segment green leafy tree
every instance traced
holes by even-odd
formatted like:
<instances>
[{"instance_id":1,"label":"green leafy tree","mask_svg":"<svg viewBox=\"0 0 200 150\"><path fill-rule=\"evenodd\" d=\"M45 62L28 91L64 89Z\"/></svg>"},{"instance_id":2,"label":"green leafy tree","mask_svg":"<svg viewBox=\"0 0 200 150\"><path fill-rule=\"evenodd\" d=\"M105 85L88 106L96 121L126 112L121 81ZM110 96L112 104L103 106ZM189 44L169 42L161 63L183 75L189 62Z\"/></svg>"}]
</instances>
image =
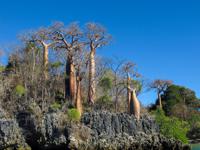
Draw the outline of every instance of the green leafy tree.
<instances>
[{"instance_id":1,"label":"green leafy tree","mask_svg":"<svg viewBox=\"0 0 200 150\"><path fill-rule=\"evenodd\" d=\"M191 90L182 86L174 85L172 85L168 87L162 96L163 106L163 108L167 115L172 115L173 110L175 106L175 105L180 104L184 105L191 109L193 109L195 110L197 106L196 104L199 104L200 102L196 96L194 91ZM181 109L180 111L182 111Z\"/></svg>"}]
</instances>

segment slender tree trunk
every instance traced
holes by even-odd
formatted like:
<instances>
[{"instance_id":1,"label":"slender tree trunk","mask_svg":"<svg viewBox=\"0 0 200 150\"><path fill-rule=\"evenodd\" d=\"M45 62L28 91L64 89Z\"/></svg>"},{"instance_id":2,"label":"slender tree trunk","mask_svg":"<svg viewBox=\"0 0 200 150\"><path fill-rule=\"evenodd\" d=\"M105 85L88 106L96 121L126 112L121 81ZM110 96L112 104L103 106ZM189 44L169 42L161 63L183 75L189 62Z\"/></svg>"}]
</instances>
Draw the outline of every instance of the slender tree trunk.
<instances>
[{"instance_id":1,"label":"slender tree trunk","mask_svg":"<svg viewBox=\"0 0 200 150\"><path fill-rule=\"evenodd\" d=\"M36 61L35 50L33 50L33 60L32 73L32 77L31 82L33 83L34 80L35 68Z\"/></svg>"},{"instance_id":2,"label":"slender tree trunk","mask_svg":"<svg viewBox=\"0 0 200 150\"><path fill-rule=\"evenodd\" d=\"M44 47L43 56L43 60L44 72L44 76L46 80L48 77L48 62L49 64L48 57L48 52L49 54L48 49L48 45L43 43L43 49Z\"/></svg>"},{"instance_id":3,"label":"slender tree trunk","mask_svg":"<svg viewBox=\"0 0 200 150\"><path fill-rule=\"evenodd\" d=\"M82 114L82 110L83 112L82 107L81 94L81 80L78 74L77 78L76 83L77 81L76 95L76 107L80 114Z\"/></svg>"},{"instance_id":4,"label":"slender tree trunk","mask_svg":"<svg viewBox=\"0 0 200 150\"><path fill-rule=\"evenodd\" d=\"M140 104L138 99L137 98L135 90L133 90L135 89L131 90L131 94L130 105L130 114L134 114L134 115L139 121L140 117Z\"/></svg>"},{"instance_id":5,"label":"slender tree trunk","mask_svg":"<svg viewBox=\"0 0 200 150\"><path fill-rule=\"evenodd\" d=\"M160 93L158 91L158 95L159 105L160 109L162 109L162 102Z\"/></svg>"},{"instance_id":6,"label":"slender tree trunk","mask_svg":"<svg viewBox=\"0 0 200 150\"><path fill-rule=\"evenodd\" d=\"M94 104L96 96L96 89L95 74L95 68L96 70L95 65L95 49L92 49L90 53L90 57L89 68L89 84L88 95L88 99L90 103Z\"/></svg>"},{"instance_id":7,"label":"slender tree trunk","mask_svg":"<svg viewBox=\"0 0 200 150\"><path fill-rule=\"evenodd\" d=\"M115 98L115 112L118 112L118 98L119 100L118 95L118 88L116 89Z\"/></svg>"},{"instance_id":8,"label":"slender tree trunk","mask_svg":"<svg viewBox=\"0 0 200 150\"><path fill-rule=\"evenodd\" d=\"M131 78L130 80L130 76L131 75L127 74L127 99L128 109L128 113L132 113L130 111L130 105L131 95L130 84Z\"/></svg>"},{"instance_id":9,"label":"slender tree trunk","mask_svg":"<svg viewBox=\"0 0 200 150\"><path fill-rule=\"evenodd\" d=\"M76 88L75 87L76 83L75 74L75 70L73 62L70 62L70 75L69 79L70 87L70 99L73 101L71 102L75 104L75 100Z\"/></svg>"}]
</instances>

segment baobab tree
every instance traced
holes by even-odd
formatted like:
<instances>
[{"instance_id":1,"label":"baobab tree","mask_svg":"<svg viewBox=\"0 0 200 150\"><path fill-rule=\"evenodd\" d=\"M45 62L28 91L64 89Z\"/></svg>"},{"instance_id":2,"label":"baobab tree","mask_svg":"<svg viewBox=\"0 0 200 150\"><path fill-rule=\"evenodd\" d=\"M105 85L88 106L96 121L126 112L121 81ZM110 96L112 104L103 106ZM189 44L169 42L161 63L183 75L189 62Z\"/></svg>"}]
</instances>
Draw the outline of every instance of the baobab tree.
<instances>
[{"instance_id":1,"label":"baobab tree","mask_svg":"<svg viewBox=\"0 0 200 150\"><path fill-rule=\"evenodd\" d=\"M88 96L88 101L93 105L96 98L96 81L95 83L96 67L95 58L96 50L101 47L108 44L111 38L111 37L101 25L93 23L88 23L86 26L86 43L88 46L90 50L89 59L89 79Z\"/></svg>"},{"instance_id":2,"label":"baobab tree","mask_svg":"<svg viewBox=\"0 0 200 150\"><path fill-rule=\"evenodd\" d=\"M170 80L164 80L156 79L158 80L154 80L151 84L150 82L149 87L151 89L155 89L156 90L159 102L159 106L161 110L162 108L162 103L161 94L171 85L172 85L173 82Z\"/></svg>"},{"instance_id":3,"label":"baobab tree","mask_svg":"<svg viewBox=\"0 0 200 150\"><path fill-rule=\"evenodd\" d=\"M57 23L53 26L55 27L54 38L55 40L60 41L59 44L57 44L56 48L59 49L64 50L66 55L66 66L65 73L66 71L65 84L65 98L70 98L70 99L74 104L76 93L76 82L75 71L74 62L73 62L76 51L83 43L80 41L83 35L78 25L79 24L73 23L68 26L69 27L64 27L64 25L57 25L60 23Z\"/></svg>"},{"instance_id":4,"label":"baobab tree","mask_svg":"<svg viewBox=\"0 0 200 150\"><path fill-rule=\"evenodd\" d=\"M80 47L77 47L75 51L74 58L73 56L74 60L73 59L76 75L76 90L75 105L80 114L82 114L83 110L82 101L82 80L85 76L86 67L87 61L86 56L87 54L83 47L83 45L80 45Z\"/></svg>"},{"instance_id":5,"label":"baobab tree","mask_svg":"<svg viewBox=\"0 0 200 150\"><path fill-rule=\"evenodd\" d=\"M137 72L135 68L136 68L136 64L133 64L135 63L128 61L130 62L126 62L124 63L122 68L124 73L125 73L126 86L127 92L127 97L128 111L130 114L131 95L132 97L131 93L131 89L130 91L131 88L131 84L133 86L136 86L132 84L132 82L134 77L138 78L140 76ZM136 90L136 87L133 88Z\"/></svg>"},{"instance_id":6,"label":"baobab tree","mask_svg":"<svg viewBox=\"0 0 200 150\"><path fill-rule=\"evenodd\" d=\"M41 45L43 49L43 61L44 75L45 79L48 79L48 72L49 56L49 48L54 45L57 41L53 41L51 38L52 34L52 32L50 28L40 28L35 34L34 40L40 44L41 44Z\"/></svg>"},{"instance_id":7,"label":"baobab tree","mask_svg":"<svg viewBox=\"0 0 200 150\"><path fill-rule=\"evenodd\" d=\"M129 113L134 115L138 121L140 118L140 103L136 95L136 88L129 88L130 94L130 104L128 105L130 105L129 109Z\"/></svg>"},{"instance_id":8,"label":"baobab tree","mask_svg":"<svg viewBox=\"0 0 200 150\"><path fill-rule=\"evenodd\" d=\"M49 49L59 41L52 40L52 31L50 27L45 27L47 28L39 28L38 30L29 32L24 35L20 35L20 39L26 43L26 45L30 45L31 43L38 46L38 47L41 46L43 53L43 70L44 78L47 79L48 79L48 73L49 57Z\"/></svg>"}]
</instances>

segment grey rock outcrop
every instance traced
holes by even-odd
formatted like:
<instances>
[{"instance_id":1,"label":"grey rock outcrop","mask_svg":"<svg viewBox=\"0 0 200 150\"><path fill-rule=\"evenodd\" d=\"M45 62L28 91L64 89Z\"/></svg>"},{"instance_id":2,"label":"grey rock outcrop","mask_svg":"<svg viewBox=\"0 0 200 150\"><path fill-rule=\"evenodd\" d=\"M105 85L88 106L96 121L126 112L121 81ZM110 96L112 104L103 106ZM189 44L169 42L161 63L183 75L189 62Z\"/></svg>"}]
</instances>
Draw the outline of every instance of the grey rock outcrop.
<instances>
[{"instance_id":1,"label":"grey rock outcrop","mask_svg":"<svg viewBox=\"0 0 200 150\"><path fill-rule=\"evenodd\" d=\"M92 137L87 144L83 144L77 149L80 149L105 150L109 149L114 150L171 150L188 150L191 148L188 146L184 146L181 142L171 139L169 139L159 134L159 129L155 122L152 118L147 115L143 115L139 121L133 116L123 113L118 113L118 114L106 112L94 112L92 113L85 113L82 119L82 123L86 126L92 129L93 133Z\"/></svg>"},{"instance_id":2,"label":"grey rock outcrop","mask_svg":"<svg viewBox=\"0 0 200 150\"><path fill-rule=\"evenodd\" d=\"M22 140L26 138L26 142L31 146L32 150L57 150L55 149L64 150L68 149L79 150L146 150L189 150L191 147L184 146L181 142L171 139L169 139L159 134L159 130L154 120L148 115L143 115L139 121L133 116L123 113L96 112L92 112L83 114L82 118L80 123L72 123L68 121L65 113L59 111L46 114L40 118L36 118L35 116L30 114L26 114L20 115L18 119L22 119L22 121L18 120L20 126L23 132L23 138L18 126L13 121L9 122L9 120L4 120L6 122L1 122L2 120L0 120L0 138L1 145L7 145L19 143L26 143ZM1 137L9 139L13 139L10 143ZM12 133L16 133L13 136ZM7 142L2 143L3 141Z\"/></svg>"},{"instance_id":3,"label":"grey rock outcrop","mask_svg":"<svg viewBox=\"0 0 200 150\"><path fill-rule=\"evenodd\" d=\"M109 136L114 136L121 133L125 133L132 136L138 133L138 132L142 132L148 134L154 133L159 131L158 127L153 119L147 115L143 115L139 121L132 115L130 116L129 114L123 113L119 113L99 112L94 112L92 113L85 113L82 118L82 123L87 126L91 128L93 130L98 134L102 134L103 133L108 135Z\"/></svg>"},{"instance_id":4,"label":"grey rock outcrop","mask_svg":"<svg viewBox=\"0 0 200 150\"><path fill-rule=\"evenodd\" d=\"M0 110L0 149L13 148L19 148L19 147L28 149L28 145L27 145L20 129L18 125L18 124L15 119L12 119L7 117L5 112L1 109Z\"/></svg>"}]
</instances>

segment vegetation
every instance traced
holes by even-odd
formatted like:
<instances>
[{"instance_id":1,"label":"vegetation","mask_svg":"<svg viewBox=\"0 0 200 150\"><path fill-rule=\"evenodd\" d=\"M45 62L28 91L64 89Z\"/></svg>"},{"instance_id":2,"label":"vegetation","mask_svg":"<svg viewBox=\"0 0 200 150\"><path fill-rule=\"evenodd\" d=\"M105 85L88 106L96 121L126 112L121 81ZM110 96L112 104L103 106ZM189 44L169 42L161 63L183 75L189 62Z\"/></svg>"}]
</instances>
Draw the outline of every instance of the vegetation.
<instances>
[{"instance_id":1,"label":"vegetation","mask_svg":"<svg viewBox=\"0 0 200 150\"><path fill-rule=\"evenodd\" d=\"M70 121L72 121L76 122L80 120L80 116L81 116L80 112L76 109L75 108L71 108L70 110L69 108L67 114Z\"/></svg>"},{"instance_id":2,"label":"vegetation","mask_svg":"<svg viewBox=\"0 0 200 150\"><path fill-rule=\"evenodd\" d=\"M200 113L198 109L200 104L200 100L196 97L195 92L189 89L182 86L174 85L170 85L172 86L167 87L161 96L162 98L162 102L163 106L162 109L157 109L157 105L159 105L159 99L157 99L156 104L151 107L151 110L156 110L155 116L157 121L161 128L161 132L166 136L173 137L180 140L185 143L187 142L187 138L192 139L198 139L200 134L199 135L200 127Z\"/></svg>"},{"instance_id":3,"label":"vegetation","mask_svg":"<svg viewBox=\"0 0 200 150\"><path fill-rule=\"evenodd\" d=\"M96 51L111 43L111 36L102 25L95 23L88 23L82 28L76 23L65 25L59 21L47 27L43 27L32 31L28 31L19 36L21 43L14 48L10 50L9 60L7 65L0 64L0 102L2 106L9 114L14 116L15 112L26 111L40 115L39 118L50 110L63 111L63 114L67 114L69 120L73 122L79 121L82 114L86 111L90 111L105 110L117 112L124 112L135 115L139 121L142 107L137 97L142 91L145 85L141 75L137 72L137 66L134 62L117 58L105 58L96 54ZM156 91L158 97L155 104L149 109L154 112L155 117L161 129L161 133L168 137L172 137L180 140L185 143L189 142L185 134L200 128L200 120L199 115L200 102L193 91L184 87L172 84L172 81L158 79L148 84L148 89L152 89ZM0 55L4 54L0 51ZM159 105L159 110L156 109Z\"/></svg>"},{"instance_id":4,"label":"vegetation","mask_svg":"<svg viewBox=\"0 0 200 150\"><path fill-rule=\"evenodd\" d=\"M25 88L21 85L17 85L15 88L15 93L19 96L21 96L25 94Z\"/></svg>"},{"instance_id":5,"label":"vegetation","mask_svg":"<svg viewBox=\"0 0 200 150\"><path fill-rule=\"evenodd\" d=\"M176 139L181 141L186 144L188 143L187 133L189 130L189 124L186 122L179 119L175 117L169 117L165 116L164 111L161 109L157 109L155 112L155 117L156 121L158 124L160 128L160 132L167 137Z\"/></svg>"},{"instance_id":6,"label":"vegetation","mask_svg":"<svg viewBox=\"0 0 200 150\"><path fill-rule=\"evenodd\" d=\"M54 110L58 110L62 108L61 104L57 103L59 102L53 102L55 103L51 104L50 108Z\"/></svg>"}]
</instances>

